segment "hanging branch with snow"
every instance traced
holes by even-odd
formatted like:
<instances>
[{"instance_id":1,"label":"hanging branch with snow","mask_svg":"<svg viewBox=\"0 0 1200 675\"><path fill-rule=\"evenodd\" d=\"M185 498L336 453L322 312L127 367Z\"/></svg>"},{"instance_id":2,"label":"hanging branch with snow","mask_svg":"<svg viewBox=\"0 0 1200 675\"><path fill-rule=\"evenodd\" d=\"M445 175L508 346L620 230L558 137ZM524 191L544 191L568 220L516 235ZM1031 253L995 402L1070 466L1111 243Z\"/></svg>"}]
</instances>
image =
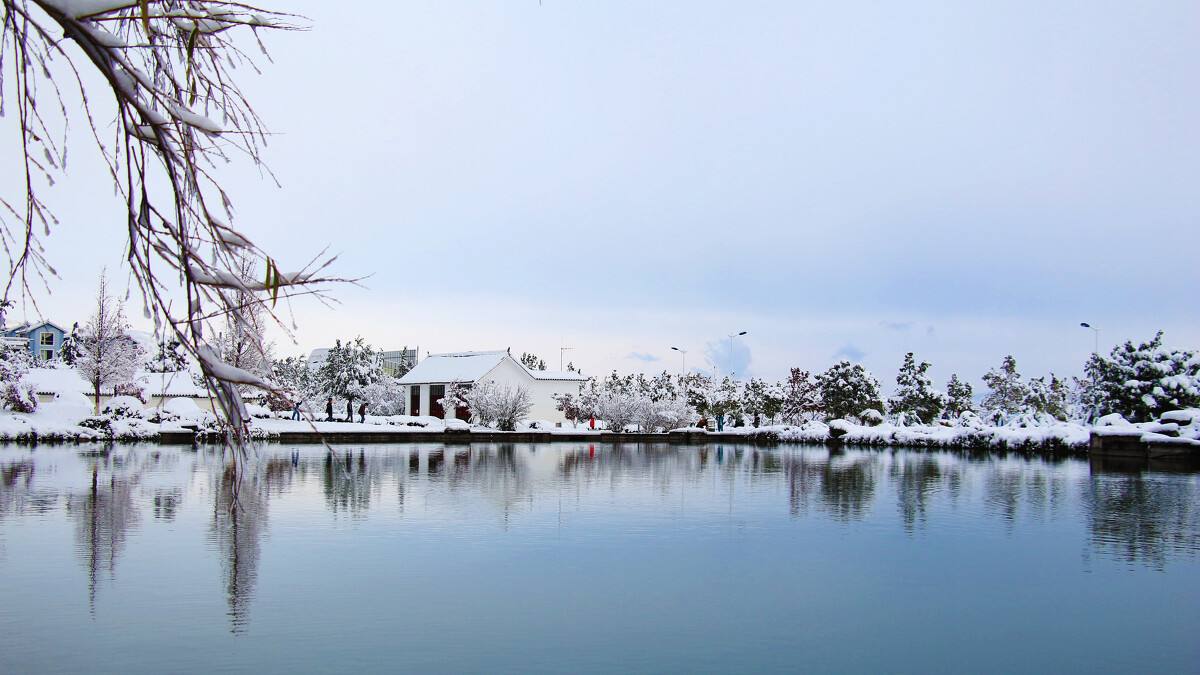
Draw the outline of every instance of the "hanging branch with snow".
<instances>
[{"instance_id":1,"label":"hanging branch with snow","mask_svg":"<svg viewBox=\"0 0 1200 675\"><path fill-rule=\"evenodd\" d=\"M9 275L1 303L18 298L36 303L34 281L48 290L48 278L57 275L44 254L41 241L58 223L42 195L67 167L66 131L70 116L63 94L68 82L78 89L85 121L105 160L116 192L125 202L129 238L128 265L143 298L146 317L153 320L160 339L175 338L198 362L236 445L244 442L248 417L238 386L271 388L261 375L225 362L211 344L209 322L228 317L240 323L250 307L264 307L286 334L291 330L273 315L278 299L308 293L324 299L323 286L337 280L324 275L333 258L320 254L298 269L286 272L232 223L233 204L216 173L216 167L242 155L259 167L267 131L232 77L238 65L258 70L239 39L249 37L266 56L259 33L266 30L298 30L297 17L240 3L193 0L0 0L0 115L14 116L24 152L18 159L23 168L22 200L7 200L0 194L0 243L8 259ZM97 121L95 104L111 95L115 104L115 145L101 139L107 123Z\"/></svg>"}]
</instances>

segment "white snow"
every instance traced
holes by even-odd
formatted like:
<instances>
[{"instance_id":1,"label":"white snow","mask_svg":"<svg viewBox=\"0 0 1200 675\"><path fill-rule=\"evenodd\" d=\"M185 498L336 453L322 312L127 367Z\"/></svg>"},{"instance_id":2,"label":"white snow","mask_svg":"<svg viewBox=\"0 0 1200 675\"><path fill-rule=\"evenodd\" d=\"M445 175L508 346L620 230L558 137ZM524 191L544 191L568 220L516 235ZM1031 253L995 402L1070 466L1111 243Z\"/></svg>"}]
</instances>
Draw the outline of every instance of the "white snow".
<instances>
[{"instance_id":1,"label":"white snow","mask_svg":"<svg viewBox=\"0 0 1200 675\"><path fill-rule=\"evenodd\" d=\"M491 371L508 355L506 351L482 351L439 354L430 355L398 380L402 385L455 382L470 383L477 381Z\"/></svg>"}]
</instances>

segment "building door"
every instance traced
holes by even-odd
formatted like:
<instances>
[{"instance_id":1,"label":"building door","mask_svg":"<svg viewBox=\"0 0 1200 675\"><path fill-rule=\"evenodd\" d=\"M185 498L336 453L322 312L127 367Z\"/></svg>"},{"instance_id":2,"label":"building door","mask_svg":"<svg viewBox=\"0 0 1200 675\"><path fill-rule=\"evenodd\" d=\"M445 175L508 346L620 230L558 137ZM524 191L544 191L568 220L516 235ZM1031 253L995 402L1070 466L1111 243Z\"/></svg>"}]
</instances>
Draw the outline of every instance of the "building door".
<instances>
[{"instance_id":1,"label":"building door","mask_svg":"<svg viewBox=\"0 0 1200 675\"><path fill-rule=\"evenodd\" d=\"M440 418L444 418L444 412L443 407L440 401L445 395L445 385L430 385L430 413L433 417Z\"/></svg>"},{"instance_id":2,"label":"building door","mask_svg":"<svg viewBox=\"0 0 1200 675\"><path fill-rule=\"evenodd\" d=\"M409 401L408 414L412 416L416 416L420 415L420 385L413 385L409 387L410 397L409 395Z\"/></svg>"}]
</instances>

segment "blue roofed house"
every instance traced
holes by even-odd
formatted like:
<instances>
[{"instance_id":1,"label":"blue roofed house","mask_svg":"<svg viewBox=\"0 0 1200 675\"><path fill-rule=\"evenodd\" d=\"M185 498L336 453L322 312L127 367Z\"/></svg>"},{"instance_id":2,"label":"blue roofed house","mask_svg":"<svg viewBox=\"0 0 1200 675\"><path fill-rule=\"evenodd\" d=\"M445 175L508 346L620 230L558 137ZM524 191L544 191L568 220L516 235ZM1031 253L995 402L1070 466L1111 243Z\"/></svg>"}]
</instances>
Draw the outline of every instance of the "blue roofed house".
<instances>
[{"instance_id":1,"label":"blue roofed house","mask_svg":"<svg viewBox=\"0 0 1200 675\"><path fill-rule=\"evenodd\" d=\"M66 333L62 328L52 322L45 321L38 323L26 323L2 330L3 343L9 346L25 346L36 360L47 361L58 358Z\"/></svg>"}]
</instances>

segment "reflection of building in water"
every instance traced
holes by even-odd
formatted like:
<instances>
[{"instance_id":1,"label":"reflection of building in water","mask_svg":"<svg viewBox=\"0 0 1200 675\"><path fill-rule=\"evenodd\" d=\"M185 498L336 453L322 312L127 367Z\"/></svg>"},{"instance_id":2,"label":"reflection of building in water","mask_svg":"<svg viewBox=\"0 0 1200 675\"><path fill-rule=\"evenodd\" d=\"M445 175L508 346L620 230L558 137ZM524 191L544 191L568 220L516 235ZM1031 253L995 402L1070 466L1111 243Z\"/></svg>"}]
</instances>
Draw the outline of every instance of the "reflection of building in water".
<instances>
[{"instance_id":1,"label":"reflection of building in water","mask_svg":"<svg viewBox=\"0 0 1200 675\"><path fill-rule=\"evenodd\" d=\"M1157 476L1102 474L1093 476L1082 486L1082 503L1087 517L1093 549L1128 562L1140 562L1162 569L1172 554L1184 553L1194 555L1200 552L1200 497L1195 480L1162 480Z\"/></svg>"},{"instance_id":2,"label":"reflection of building in water","mask_svg":"<svg viewBox=\"0 0 1200 675\"><path fill-rule=\"evenodd\" d=\"M100 473L100 464L109 465L108 457L93 462L90 488L83 494L69 495L67 502L67 511L75 526L76 553L87 569L89 604L94 608L98 580L100 571L106 569L110 578L115 574L117 559L126 542L129 532L137 525L138 515L133 505L132 493L136 479L111 473L105 476Z\"/></svg>"}]
</instances>

